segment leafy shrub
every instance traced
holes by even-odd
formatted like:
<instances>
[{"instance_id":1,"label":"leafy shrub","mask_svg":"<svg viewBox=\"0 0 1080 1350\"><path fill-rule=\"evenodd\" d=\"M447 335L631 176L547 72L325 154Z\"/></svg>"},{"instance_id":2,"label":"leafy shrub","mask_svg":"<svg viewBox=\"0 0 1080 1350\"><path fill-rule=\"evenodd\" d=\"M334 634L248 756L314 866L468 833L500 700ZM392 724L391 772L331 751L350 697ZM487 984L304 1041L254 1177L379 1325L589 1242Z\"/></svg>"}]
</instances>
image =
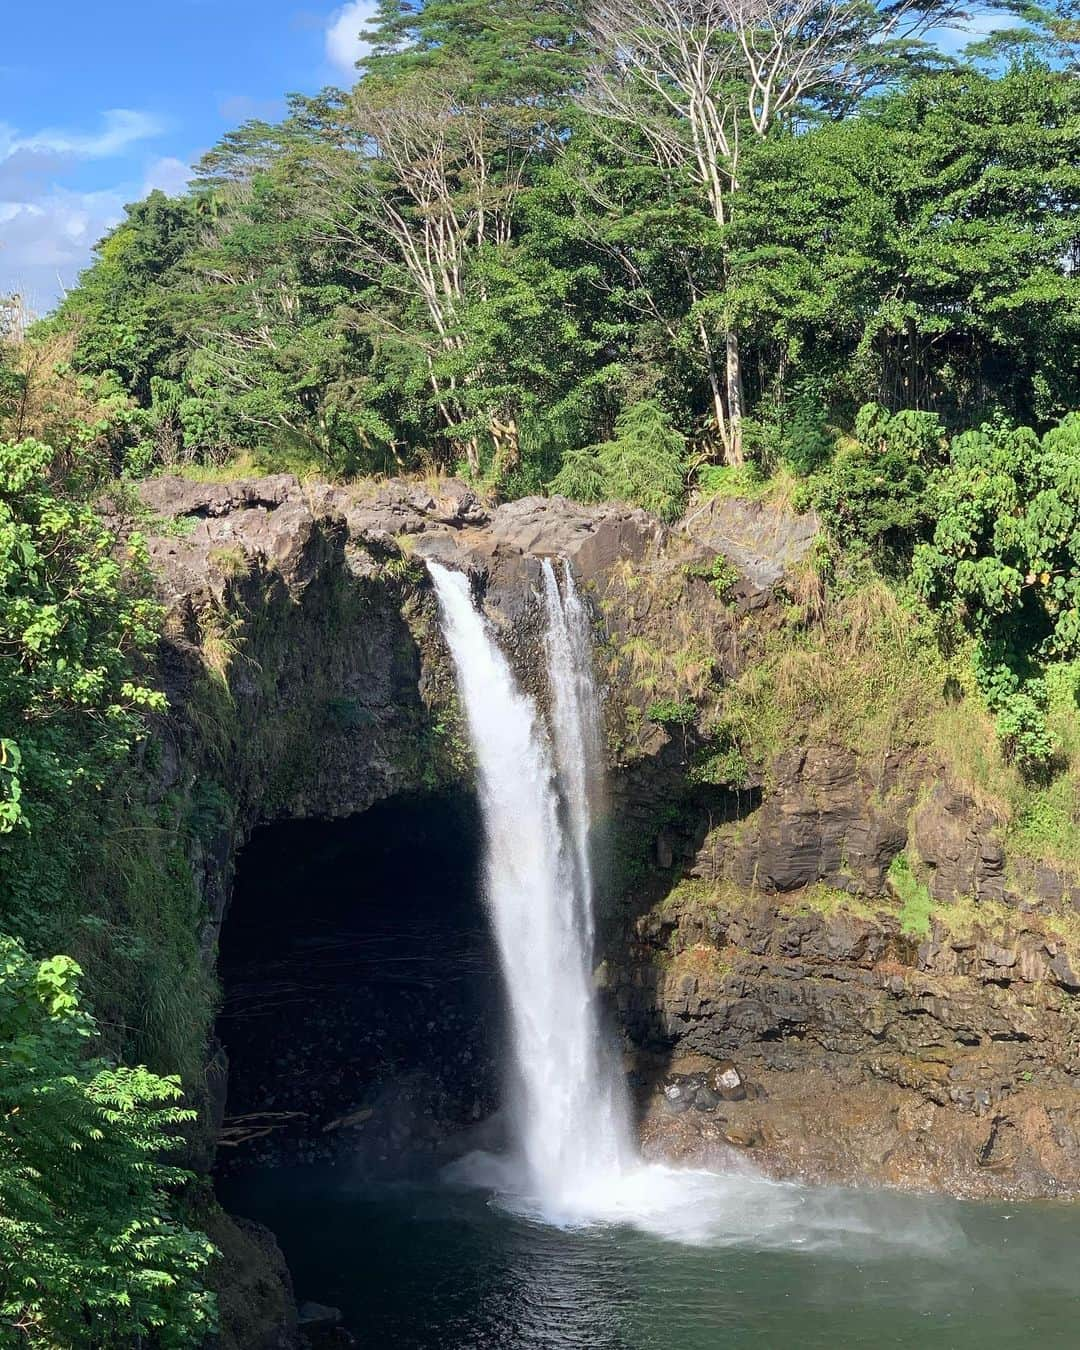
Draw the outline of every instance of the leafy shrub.
<instances>
[{"instance_id":1,"label":"leafy shrub","mask_svg":"<svg viewBox=\"0 0 1080 1350\"><path fill-rule=\"evenodd\" d=\"M614 498L634 503L670 521L678 516L685 502L685 438L673 428L657 400L643 400L624 410L615 421L615 439L567 455L561 468L549 485L550 491L588 502Z\"/></svg>"},{"instance_id":2,"label":"leafy shrub","mask_svg":"<svg viewBox=\"0 0 1080 1350\"><path fill-rule=\"evenodd\" d=\"M52 448L36 440L0 443L0 724L8 734L0 748L0 835L35 824L35 802L63 796L77 781L99 788L110 764L126 751L141 729L144 712L164 708L164 698L137 677L137 660L155 644L162 611L149 597L144 543L136 534L127 539L124 558L118 556L116 539L91 507L63 493L50 478L58 457ZM6 869L0 856L0 878Z\"/></svg>"},{"instance_id":3,"label":"leafy shrub","mask_svg":"<svg viewBox=\"0 0 1080 1350\"><path fill-rule=\"evenodd\" d=\"M758 465L751 460L741 465L726 465L704 464L698 467L696 474L697 487L703 498L708 499L716 497L735 497L753 499L761 497L769 488L770 480L763 475Z\"/></svg>"},{"instance_id":4,"label":"leafy shrub","mask_svg":"<svg viewBox=\"0 0 1080 1350\"><path fill-rule=\"evenodd\" d=\"M957 436L951 444L948 464L934 476L935 524L932 537L915 548L912 573L916 587L933 605L952 614L977 640L977 675L1005 746L1018 765L1030 773L1044 770L1053 753L1053 742L1045 723L1047 697L1044 674L1048 664L1080 656L1080 415L1072 414L1040 440L1032 430L990 425Z\"/></svg>"},{"instance_id":5,"label":"leafy shrub","mask_svg":"<svg viewBox=\"0 0 1080 1350\"><path fill-rule=\"evenodd\" d=\"M693 564L684 568L686 575L696 577L708 581L718 599L725 603L730 597L733 589L740 579L740 571L722 554L717 554L709 564Z\"/></svg>"},{"instance_id":6,"label":"leafy shrub","mask_svg":"<svg viewBox=\"0 0 1080 1350\"><path fill-rule=\"evenodd\" d=\"M170 1218L170 1192L188 1179L186 1173L157 1161L161 1152L175 1144L176 1129L196 1114L175 1104L182 1097L178 1080L87 1056L97 1037L94 1019L80 1006L77 964L63 955L35 962L17 940L0 935L0 1341L50 1348L90 1346L105 1350L134 1345L150 1334L160 1348L196 1346L214 1327L214 1300L199 1281L215 1251L207 1239Z\"/></svg>"},{"instance_id":7,"label":"leafy shrub","mask_svg":"<svg viewBox=\"0 0 1080 1350\"><path fill-rule=\"evenodd\" d=\"M746 786L749 780L749 768L744 754L735 737L731 728L723 727L716 732L704 746L694 755L689 771L690 781L699 784L740 789Z\"/></svg>"},{"instance_id":8,"label":"leafy shrub","mask_svg":"<svg viewBox=\"0 0 1080 1350\"><path fill-rule=\"evenodd\" d=\"M1035 774L1050 761L1055 746L1047 725L1045 710L1031 695L1017 692L1000 702L995 727L998 737L1007 756L1028 774Z\"/></svg>"},{"instance_id":9,"label":"leafy shrub","mask_svg":"<svg viewBox=\"0 0 1080 1350\"><path fill-rule=\"evenodd\" d=\"M941 424L933 414L905 410L892 415L874 403L861 408L856 418L854 438L842 443L829 467L816 482L812 496L833 536L842 544L861 543L885 563L893 553L905 552L929 529L934 515L928 490L928 475L946 445Z\"/></svg>"},{"instance_id":10,"label":"leafy shrub","mask_svg":"<svg viewBox=\"0 0 1080 1350\"><path fill-rule=\"evenodd\" d=\"M595 503L603 500L607 490L606 476L594 446L568 451L559 471L548 485L550 492L587 504Z\"/></svg>"},{"instance_id":11,"label":"leafy shrub","mask_svg":"<svg viewBox=\"0 0 1080 1350\"><path fill-rule=\"evenodd\" d=\"M94 1004L119 1049L163 1072L199 1073L213 995L198 945L204 909L176 831L178 802L146 803L132 747L147 732L146 715L165 706L147 676L148 658L157 641L161 610L151 597L144 545L136 536L122 543L79 493L85 485L80 455L69 447L64 457L35 441L0 444L0 807L0 929L25 941L37 955L64 949L83 963Z\"/></svg>"},{"instance_id":12,"label":"leafy shrub","mask_svg":"<svg viewBox=\"0 0 1080 1350\"><path fill-rule=\"evenodd\" d=\"M696 718L696 709L692 703L669 700L660 700L651 704L647 713L648 719L657 724L665 726L680 726L685 727L693 724Z\"/></svg>"},{"instance_id":13,"label":"leafy shrub","mask_svg":"<svg viewBox=\"0 0 1080 1350\"><path fill-rule=\"evenodd\" d=\"M901 853L894 858L888 872L888 877L893 889L901 903L900 920L901 931L914 936L924 937L929 935L931 928L930 919L933 903L929 890L915 876L905 853Z\"/></svg>"},{"instance_id":14,"label":"leafy shrub","mask_svg":"<svg viewBox=\"0 0 1080 1350\"><path fill-rule=\"evenodd\" d=\"M815 387L812 381L803 381L798 384L790 401L781 442L781 451L784 459L795 473L808 475L822 468L830 458L834 447L835 437L828 427L824 391Z\"/></svg>"}]
</instances>

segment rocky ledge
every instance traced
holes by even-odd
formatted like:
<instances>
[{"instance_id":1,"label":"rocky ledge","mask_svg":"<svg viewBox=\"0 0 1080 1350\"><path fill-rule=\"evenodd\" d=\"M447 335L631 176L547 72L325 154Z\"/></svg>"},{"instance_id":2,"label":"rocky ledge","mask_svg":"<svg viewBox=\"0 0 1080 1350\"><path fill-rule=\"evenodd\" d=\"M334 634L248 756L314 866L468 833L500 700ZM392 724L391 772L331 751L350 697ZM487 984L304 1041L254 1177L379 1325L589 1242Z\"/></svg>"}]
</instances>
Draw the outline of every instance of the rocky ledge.
<instances>
[{"instance_id":1,"label":"rocky ledge","mask_svg":"<svg viewBox=\"0 0 1080 1350\"><path fill-rule=\"evenodd\" d=\"M634 1061L647 1148L689 1161L735 1149L772 1176L941 1190L968 1197L1048 1197L1080 1193L1080 926L1070 898L1080 893L1077 880L1056 869L1008 866L998 818L934 776L930 763L896 764L891 780L872 792L856 754L820 748L785 757L763 803L743 820L711 831L672 891L631 920L621 967L605 971L610 995L640 1052ZM887 868L902 850L918 861L933 912L918 920L906 914ZM716 1091L717 1065L729 1072L731 1091Z\"/></svg>"}]
</instances>

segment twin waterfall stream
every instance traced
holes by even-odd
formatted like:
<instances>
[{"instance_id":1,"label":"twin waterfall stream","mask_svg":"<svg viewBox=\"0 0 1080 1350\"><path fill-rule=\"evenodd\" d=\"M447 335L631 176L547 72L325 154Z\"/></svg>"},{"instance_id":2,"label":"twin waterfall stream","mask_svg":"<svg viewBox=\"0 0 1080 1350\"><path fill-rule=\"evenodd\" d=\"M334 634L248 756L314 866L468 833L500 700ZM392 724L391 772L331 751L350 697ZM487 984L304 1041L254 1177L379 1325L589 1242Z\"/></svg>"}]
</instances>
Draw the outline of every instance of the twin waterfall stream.
<instances>
[{"instance_id":1,"label":"twin waterfall stream","mask_svg":"<svg viewBox=\"0 0 1080 1350\"><path fill-rule=\"evenodd\" d=\"M751 1177L643 1163L632 1134L629 1096L614 1049L602 1029L594 986L594 893L590 841L593 804L603 798L603 755L588 613L576 591L570 566L542 564L544 641L550 724L518 682L486 619L474 604L467 577L429 561L477 764L484 833L486 900L500 958L513 1046L510 1105L513 1147L507 1159L474 1154L455 1167L454 1178L493 1189L507 1206L559 1226L605 1223L631 1224L665 1237L697 1243L746 1235L766 1212L783 1228L794 1192Z\"/></svg>"},{"instance_id":2,"label":"twin waterfall stream","mask_svg":"<svg viewBox=\"0 0 1080 1350\"><path fill-rule=\"evenodd\" d=\"M600 733L588 618L567 565L562 570L562 590L551 562L543 562L544 643L551 708L549 732L535 703L519 686L485 619L473 604L467 577L430 563L476 758L485 833L486 894L506 987L515 1057L514 1132L520 1150L518 1190L547 1217L589 1218L600 1195L608 1194L634 1161L623 1081L600 1028L593 984L594 936L593 879L590 855L591 805L602 786Z\"/></svg>"}]
</instances>

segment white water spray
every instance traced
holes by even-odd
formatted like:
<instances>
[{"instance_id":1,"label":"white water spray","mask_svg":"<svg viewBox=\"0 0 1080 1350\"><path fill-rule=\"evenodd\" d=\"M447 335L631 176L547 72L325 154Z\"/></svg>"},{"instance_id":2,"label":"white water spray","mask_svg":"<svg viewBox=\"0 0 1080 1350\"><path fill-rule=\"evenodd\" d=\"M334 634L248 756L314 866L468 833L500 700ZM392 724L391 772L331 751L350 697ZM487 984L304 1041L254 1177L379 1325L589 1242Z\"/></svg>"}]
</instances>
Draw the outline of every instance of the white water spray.
<instances>
[{"instance_id":1,"label":"white water spray","mask_svg":"<svg viewBox=\"0 0 1080 1350\"><path fill-rule=\"evenodd\" d=\"M599 739L587 620L567 568L562 595L550 564L544 570L545 645L552 693L552 733L549 737L534 702L521 691L483 616L474 608L466 577L430 563L476 756L485 832L487 898L507 988L519 1091L514 1107L527 1196L549 1216L585 1217L591 1194L620 1175L630 1157L623 1085L601 1038L592 979L593 936L592 873L589 855L591 785L597 775Z\"/></svg>"}]
</instances>

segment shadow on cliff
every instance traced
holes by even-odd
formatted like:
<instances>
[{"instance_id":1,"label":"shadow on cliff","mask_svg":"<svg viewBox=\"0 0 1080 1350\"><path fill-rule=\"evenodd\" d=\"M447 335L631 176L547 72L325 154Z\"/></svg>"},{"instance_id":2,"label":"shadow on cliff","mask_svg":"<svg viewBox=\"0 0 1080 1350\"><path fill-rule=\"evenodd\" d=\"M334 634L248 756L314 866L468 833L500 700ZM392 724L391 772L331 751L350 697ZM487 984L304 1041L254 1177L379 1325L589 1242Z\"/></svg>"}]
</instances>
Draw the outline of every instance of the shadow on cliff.
<instances>
[{"instance_id":1,"label":"shadow on cliff","mask_svg":"<svg viewBox=\"0 0 1080 1350\"><path fill-rule=\"evenodd\" d=\"M737 790L689 782L685 748L673 739L658 753L613 776L605 829L599 831L598 849L606 864L599 869L601 880L598 908L598 944L601 961L601 993L607 1025L633 1047L627 1069L636 1130L641 1125L648 1101L668 1078L679 1052L679 1032L663 1027L655 1008L655 990L664 973L655 960L657 950L675 931L677 917L672 915L666 931L662 901L687 878L709 835L716 827L746 819L761 805L762 789L758 786ZM647 916L651 926L647 935L640 928ZM654 983L645 983L647 972Z\"/></svg>"}]
</instances>

